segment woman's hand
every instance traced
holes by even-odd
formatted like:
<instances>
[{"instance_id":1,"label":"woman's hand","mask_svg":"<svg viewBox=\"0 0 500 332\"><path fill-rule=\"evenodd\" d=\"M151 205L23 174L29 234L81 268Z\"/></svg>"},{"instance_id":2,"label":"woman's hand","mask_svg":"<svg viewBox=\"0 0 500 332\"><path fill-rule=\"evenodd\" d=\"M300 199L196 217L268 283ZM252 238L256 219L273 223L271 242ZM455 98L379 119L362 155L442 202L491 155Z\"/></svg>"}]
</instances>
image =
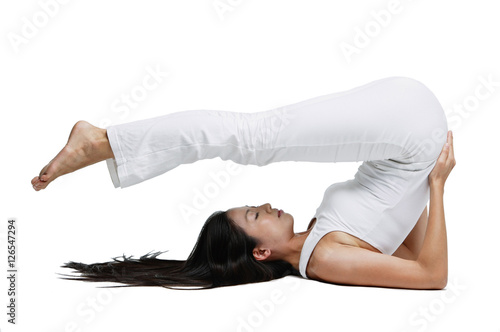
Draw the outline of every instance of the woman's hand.
<instances>
[{"instance_id":1,"label":"woman's hand","mask_svg":"<svg viewBox=\"0 0 500 332\"><path fill-rule=\"evenodd\" d=\"M445 182L448 176L453 168L456 164L453 147L453 137L451 129L447 136L447 143L443 147L441 152L433 169L429 175L428 180L430 185L438 185L444 187Z\"/></svg>"}]
</instances>

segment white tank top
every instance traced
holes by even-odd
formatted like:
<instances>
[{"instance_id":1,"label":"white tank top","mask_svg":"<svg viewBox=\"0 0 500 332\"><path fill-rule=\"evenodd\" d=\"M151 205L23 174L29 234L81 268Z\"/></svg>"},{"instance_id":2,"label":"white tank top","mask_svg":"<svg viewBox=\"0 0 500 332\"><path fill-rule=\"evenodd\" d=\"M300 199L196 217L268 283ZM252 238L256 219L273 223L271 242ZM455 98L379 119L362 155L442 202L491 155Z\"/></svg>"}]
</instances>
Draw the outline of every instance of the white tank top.
<instances>
[{"instance_id":1,"label":"white tank top","mask_svg":"<svg viewBox=\"0 0 500 332\"><path fill-rule=\"evenodd\" d=\"M323 236L333 231L342 231L365 241L384 254L392 255L404 240L416 223L427 203L430 194L427 182L427 177L436 161L410 164L415 168L422 171L415 172L399 169L402 165L394 160L364 161L353 179L343 182L332 184L326 189L322 203L317 209L314 217L316 221L305 241L302 249L299 264L299 269L302 276L307 279L306 270L312 251Z\"/></svg>"}]
</instances>

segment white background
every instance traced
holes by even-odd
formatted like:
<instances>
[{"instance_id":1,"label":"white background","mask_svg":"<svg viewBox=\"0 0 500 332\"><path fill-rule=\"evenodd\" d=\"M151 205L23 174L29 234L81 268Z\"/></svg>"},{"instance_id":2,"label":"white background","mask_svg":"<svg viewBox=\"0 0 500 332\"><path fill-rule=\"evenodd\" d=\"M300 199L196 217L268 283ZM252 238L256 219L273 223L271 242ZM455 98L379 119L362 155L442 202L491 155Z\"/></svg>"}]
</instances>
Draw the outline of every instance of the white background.
<instances>
[{"instance_id":1,"label":"white background","mask_svg":"<svg viewBox=\"0 0 500 332\"><path fill-rule=\"evenodd\" d=\"M178 331L200 329L207 331L331 331L430 331L457 330L500 331L499 310L498 209L498 132L500 96L499 43L500 22L493 1L290 1L68 1L3 1L0 6L0 100L1 170L0 257L2 269L7 276L7 219L16 218L18 231L17 325L7 323L7 278L0 278L0 331ZM445 186L445 204L449 249L449 285L444 291L425 291L339 286L290 277L270 282L202 291L178 291L154 288L103 289L96 284L58 279L57 273L69 273L59 265L70 260L88 263L107 261L122 254L138 256L154 250L170 250L159 258L185 259L193 247L202 224L213 211L268 202L294 215L296 231L304 231L330 184L351 179L360 163L275 163L265 167L243 166L196 213L186 218L180 208L193 205L197 192L215 183L209 172L225 172L230 162L213 159L179 167L152 180L124 189L114 189L104 161L58 179L45 190L36 193L29 182L65 145L70 129L80 119L98 126L127 122L184 110L204 109L256 112L347 89L387 76L408 76L423 82L434 92L446 110L455 145L456 166ZM150 68L169 74L134 107L125 108L119 98L139 89ZM349 44L357 52L347 55L341 49ZM487 87L482 82L489 79L494 85Z\"/></svg>"}]
</instances>

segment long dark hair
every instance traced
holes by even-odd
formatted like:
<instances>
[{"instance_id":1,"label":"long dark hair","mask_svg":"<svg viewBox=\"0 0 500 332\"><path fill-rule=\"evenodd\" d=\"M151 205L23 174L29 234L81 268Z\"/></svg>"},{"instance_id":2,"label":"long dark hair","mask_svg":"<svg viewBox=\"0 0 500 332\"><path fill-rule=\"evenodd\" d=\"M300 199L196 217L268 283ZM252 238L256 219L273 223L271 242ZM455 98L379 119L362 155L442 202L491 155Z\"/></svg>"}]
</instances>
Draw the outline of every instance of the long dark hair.
<instances>
[{"instance_id":1,"label":"long dark hair","mask_svg":"<svg viewBox=\"0 0 500 332\"><path fill-rule=\"evenodd\" d=\"M178 289L192 289L192 287L204 289L266 281L290 275L300 276L299 272L289 263L283 260L267 261L259 261L255 259L252 253L257 243L256 239L247 235L241 227L228 217L226 211L216 211L206 220L195 245L187 260L168 260L155 258L163 252L148 253L138 259L122 256L123 260L115 258L111 262L88 264L72 262L65 263L62 267L75 269L82 275L78 276L70 276L62 279L101 282L116 282L125 284L129 286L159 286ZM111 287L128 287L126 286L107 286Z\"/></svg>"}]
</instances>

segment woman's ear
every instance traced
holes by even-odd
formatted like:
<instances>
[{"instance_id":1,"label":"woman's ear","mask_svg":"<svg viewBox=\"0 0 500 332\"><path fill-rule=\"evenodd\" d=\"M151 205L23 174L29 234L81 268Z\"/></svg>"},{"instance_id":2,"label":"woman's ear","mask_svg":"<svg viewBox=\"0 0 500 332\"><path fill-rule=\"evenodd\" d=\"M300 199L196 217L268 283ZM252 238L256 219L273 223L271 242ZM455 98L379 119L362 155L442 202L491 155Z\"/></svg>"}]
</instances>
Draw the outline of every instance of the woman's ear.
<instances>
[{"instance_id":1,"label":"woman's ear","mask_svg":"<svg viewBox=\"0 0 500 332\"><path fill-rule=\"evenodd\" d=\"M262 248L254 248L253 252L253 256L254 256L256 260L261 261L265 260L271 255L271 251L270 249Z\"/></svg>"}]
</instances>

